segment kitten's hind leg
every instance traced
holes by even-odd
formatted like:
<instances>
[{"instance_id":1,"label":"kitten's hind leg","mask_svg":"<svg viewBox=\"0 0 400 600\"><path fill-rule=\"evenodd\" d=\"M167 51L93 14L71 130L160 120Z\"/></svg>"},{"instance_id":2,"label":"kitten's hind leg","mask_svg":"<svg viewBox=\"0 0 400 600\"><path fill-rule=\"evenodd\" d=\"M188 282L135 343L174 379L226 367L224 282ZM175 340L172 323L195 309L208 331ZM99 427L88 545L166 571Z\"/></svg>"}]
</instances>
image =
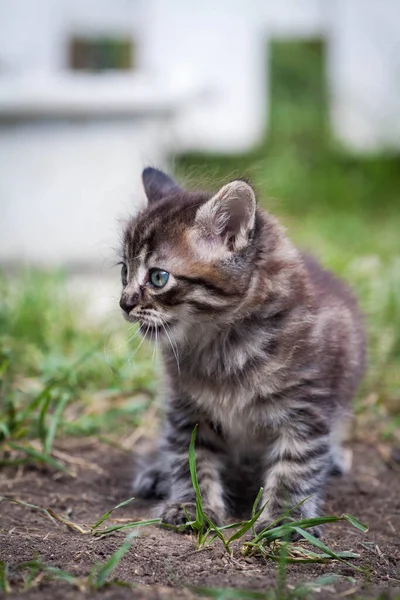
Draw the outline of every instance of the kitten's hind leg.
<instances>
[{"instance_id":1,"label":"kitten's hind leg","mask_svg":"<svg viewBox=\"0 0 400 600\"><path fill-rule=\"evenodd\" d=\"M168 477L164 464L161 457L158 453L154 453L145 457L141 456L136 461L137 465L133 483L133 492L139 497L146 499L162 499L168 496L170 489Z\"/></svg>"}]
</instances>

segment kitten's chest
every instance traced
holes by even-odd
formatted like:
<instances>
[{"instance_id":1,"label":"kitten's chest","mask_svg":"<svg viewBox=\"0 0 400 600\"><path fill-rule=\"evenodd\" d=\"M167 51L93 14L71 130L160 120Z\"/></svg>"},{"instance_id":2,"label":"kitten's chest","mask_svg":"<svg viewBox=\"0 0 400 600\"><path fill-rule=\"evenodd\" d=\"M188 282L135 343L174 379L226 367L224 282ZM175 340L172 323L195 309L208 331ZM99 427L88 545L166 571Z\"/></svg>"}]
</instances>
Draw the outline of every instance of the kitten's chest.
<instances>
[{"instance_id":1,"label":"kitten's chest","mask_svg":"<svg viewBox=\"0 0 400 600\"><path fill-rule=\"evenodd\" d=\"M260 425L262 421L258 410L253 401L256 391L228 382L218 385L213 385L205 380L192 378L187 384L186 392L193 401L200 416L204 416L213 422L221 432L223 436L229 443L244 447L254 443L261 434Z\"/></svg>"}]
</instances>

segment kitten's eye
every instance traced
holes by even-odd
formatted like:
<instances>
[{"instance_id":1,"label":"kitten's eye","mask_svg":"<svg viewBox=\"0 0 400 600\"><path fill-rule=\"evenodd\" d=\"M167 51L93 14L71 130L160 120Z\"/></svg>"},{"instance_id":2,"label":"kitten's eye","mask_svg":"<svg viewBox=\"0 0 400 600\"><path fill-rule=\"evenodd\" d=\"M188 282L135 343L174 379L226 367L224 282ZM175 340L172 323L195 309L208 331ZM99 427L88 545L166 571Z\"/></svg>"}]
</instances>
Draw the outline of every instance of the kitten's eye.
<instances>
[{"instance_id":1,"label":"kitten's eye","mask_svg":"<svg viewBox=\"0 0 400 600\"><path fill-rule=\"evenodd\" d=\"M121 272L121 276L122 284L124 287L126 286L128 282L127 281L128 272L127 267L125 264L122 264Z\"/></svg>"},{"instance_id":2,"label":"kitten's eye","mask_svg":"<svg viewBox=\"0 0 400 600\"><path fill-rule=\"evenodd\" d=\"M169 277L169 273L163 270L155 268L156 269L151 269L149 274L150 278L150 281L152 285L158 288L161 288L165 286L168 281Z\"/></svg>"}]
</instances>

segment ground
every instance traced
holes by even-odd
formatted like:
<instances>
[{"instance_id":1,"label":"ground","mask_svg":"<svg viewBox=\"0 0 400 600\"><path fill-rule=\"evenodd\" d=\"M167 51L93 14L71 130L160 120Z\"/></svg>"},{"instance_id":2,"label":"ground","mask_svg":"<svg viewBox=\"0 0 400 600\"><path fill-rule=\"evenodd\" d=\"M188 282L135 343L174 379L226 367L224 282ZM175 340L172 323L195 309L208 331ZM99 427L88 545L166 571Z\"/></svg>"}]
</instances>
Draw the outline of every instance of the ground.
<instances>
[{"instance_id":1,"label":"ground","mask_svg":"<svg viewBox=\"0 0 400 600\"><path fill-rule=\"evenodd\" d=\"M327 573L334 573L341 576L335 583L323 588L317 598L334 598L340 592L348 596L376 597L379 592L386 592L390 598L400 591L400 476L389 468L375 448L359 444L354 446L353 472L329 486L324 513L329 514L351 513L370 526L370 531L365 534L341 523L325 526L324 541L334 550L350 550L361 554L355 565L366 567L368 575L361 575L346 565L332 561L327 564L287 565L287 589ZM189 588L234 588L266 591L277 585L277 567L275 563L259 558L246 558L240 555L240 545L235 547L232 559L218 542L203 550L197 550L192 535L182 535L153 526L141 530L129 551L115 569L114 577L136 585L133 589L113 586L97 591L78 591L66 583L45 581L40 577L26 593L13 592L9 597L29 599L72 598L195 598L197 594ZM15 498L44 508L50 506L57 514L66 516L75 523L89 523L115 505L131 495L132 467L131 455L92 440L80 444L71 440L65 440L56 446L81 462L74 478L46 467L4 471L0 478L1 495ZM34 559L69 572L77 576L87 576L93 565L111 555L125 538L123 532L99 539L77 533L61 524L52 522L43 513L4 500L1 504L0 560L13 566ZM156 505L136 500L114 513L116 519L147 519L154 515ZM11 589L21 588L20 574L10 572Z\"/></svg>"}]
</instances>

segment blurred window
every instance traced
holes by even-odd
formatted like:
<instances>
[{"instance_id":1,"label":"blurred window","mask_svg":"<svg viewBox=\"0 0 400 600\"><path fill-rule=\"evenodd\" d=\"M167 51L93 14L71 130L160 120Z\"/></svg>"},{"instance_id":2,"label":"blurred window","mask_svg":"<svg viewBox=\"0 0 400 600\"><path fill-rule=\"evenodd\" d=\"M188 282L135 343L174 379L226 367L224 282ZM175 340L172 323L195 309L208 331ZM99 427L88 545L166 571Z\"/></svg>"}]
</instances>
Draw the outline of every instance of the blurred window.
<instances>
[{"instance_id":1,"label":"blurred window","mask_svg":"<svg viewBox=\"0 0 400 600\"><path fill-rule=\"evenodd\" d=\"M106 37L108 36L96 37L81 37L75 36L70 39L69 48L69 66L72 70L97 72L108 70L132 70L135 66L135 49L132 40L128 38Z\"/></svg>"}]
</instances>

